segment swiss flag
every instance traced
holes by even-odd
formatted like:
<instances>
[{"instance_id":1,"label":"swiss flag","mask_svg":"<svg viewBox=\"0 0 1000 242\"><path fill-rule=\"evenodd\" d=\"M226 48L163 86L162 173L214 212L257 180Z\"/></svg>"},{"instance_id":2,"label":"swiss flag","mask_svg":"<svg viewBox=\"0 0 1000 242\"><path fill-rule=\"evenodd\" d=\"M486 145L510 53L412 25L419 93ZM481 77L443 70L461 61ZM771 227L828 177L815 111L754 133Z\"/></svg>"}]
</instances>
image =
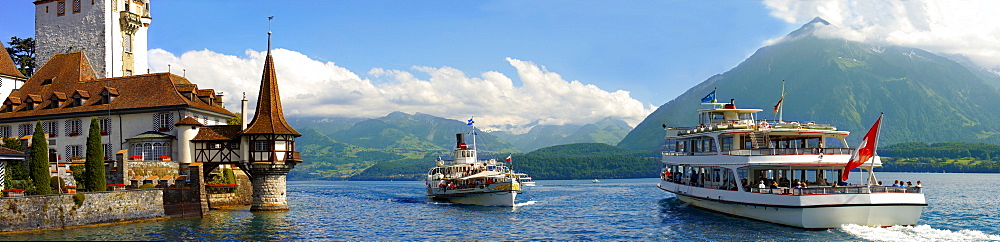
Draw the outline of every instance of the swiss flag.
<instances>
[{"instance_id":1,"label":"swiss flag","mask_svg":"<svg viewBox=\"0 0 1000 242\"><path fill-rule=\"evenodd\" d=\"M511 160L511 156L509 155L505 160L506 162L510 162Z\"/></svg>"},{"instance_id":2,"label":"swiss flag","mask_svg":"<svg viewBox=\"0 0 1000 242\"><path fill-rule=\"evenodd\" d=\"M877 144L877 140L879 131L880 123L882 117L881 115L865 136L858 148L852 152L852 155L848 163L846 164L845 169L842 175L842 180L847 181L850 170L858 167L869 160L875 155L875 151Z\"/></svg>"}]
</instances>

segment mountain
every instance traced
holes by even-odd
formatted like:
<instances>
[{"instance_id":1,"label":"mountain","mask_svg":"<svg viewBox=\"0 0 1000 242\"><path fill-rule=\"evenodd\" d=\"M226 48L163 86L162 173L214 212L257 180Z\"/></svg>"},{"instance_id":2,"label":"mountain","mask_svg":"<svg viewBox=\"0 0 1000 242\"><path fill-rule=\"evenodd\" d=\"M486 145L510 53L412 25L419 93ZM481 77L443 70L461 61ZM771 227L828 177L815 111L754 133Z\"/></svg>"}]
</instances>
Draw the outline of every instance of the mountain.
<instances>
[{"instance_id":1,"label":"mountain","mask_svg":"<svg viewBox=\"0 0 1000 242\"><path fill-rule=\"evenodd\" d=\"M516 134L501 131L491 132L491 134L495 135L501 139L506 141L522 151L530 151L545 147L556 145L576 143L603 143L613 145L621 141L628 133L632 129L628 124L621 120L608 117L596 123L581 126L569 124L565 125L537 125L531 128L527 133L521 134Z\"/></svg>"},{"instance_id":2,"label":"mountain","mask_svg":"<svg viewBox=\"0 0 1000 242\"><path fill-rule=\"evenodd\" d=\"M307 127L303 128L297 128L303 135L296 139L296 149L300 152L303 162L288 174L288 179L295 180L329 179L338 180L353 176L378 163L406 158L406 156L382 150L360 147L355 145L343 143L333 139L312 128Z\"/></svg>"},{"instance_id":3,"label":"mountain","mask_svg":"<svg viewBox=\"0 0 1000 242\"><path fill-rule=\"evenodd\" d=\"M785 80L787 94L784 100L784 120L813 121L834 125L840 129L856 132L847 139L851 146L855 144L880 114L885 113L880 142L887 144L907 142L1000 142L1000 119L999 92L978 74L961 64L949 59L920 49L895 46L881 46L839 39L821 39L812 34L815 29L829 23L814 21L791 33L778 43L758 49L753 55L729 71L712 77L658 108L624 138L618 146L635 150L658 150L665 134L661 126L697 126L697 109L701 108L700 99L717 88L718 101L726 102L733 98L738 108L760 108L766 110L757 114L759 119L778 119L771 109L780 97L781 81Z\"/></svg>"},{"instance_id":4,"label":"mountain","mask_svg":"<svg viewBox=\"0 0 1000 242\"><path fill-rule=\"evenodd\" d=\"M428 152L447 153L451 151L456 143L456 133L462 133L469 134L472 129L465 122L437 117L430 115L418 113L412 115L401 112L393 112L382 118L370 119L358 122L346 129L331 133L331 137L340 141L368 148L391 150L402 152ZM519 153L520 151L509 144L486 132L477 131L475 142L479 149L497 153ZM466 143L473 144L472 136L466 135Z\"/></svg>"}]
</instances>

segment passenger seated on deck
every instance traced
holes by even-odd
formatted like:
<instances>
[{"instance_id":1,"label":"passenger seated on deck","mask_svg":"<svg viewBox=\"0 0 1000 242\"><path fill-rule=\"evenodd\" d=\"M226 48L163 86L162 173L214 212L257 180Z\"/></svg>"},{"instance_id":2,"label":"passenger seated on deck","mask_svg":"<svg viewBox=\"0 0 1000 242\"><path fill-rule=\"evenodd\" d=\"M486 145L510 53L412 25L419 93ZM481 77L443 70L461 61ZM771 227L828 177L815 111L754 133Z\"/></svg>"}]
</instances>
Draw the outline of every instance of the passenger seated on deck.
<instances>
[{"instance_id":1,"label":"passenger seated on deck","mask_svg":"<svg viewBox=\"0 0 1000 242\"><path fill-rule=\"evenodd\" d=\"M804 188L803 185L803 183L799 182L798 182L794 188L796 189L800 189Z\"/></svg>"},{"instance_id":2,"label":"passenger seated on deck","mask_svg":"<svg viewBox=\"0 0 1000 242\"><path fill-rule=\"evenodd\" d=\"M770 187L771 188L775 189L779 187L778 183L776 181L772 181L772 183Z\"/></svg>"},{"instance_id":3,"label":"passenger seated on deck","mask_svg":"<svg viewBox=\"0 0 1000 242\"><path fill-rule=\"evenodd\" d=\"M758 184L758 188L764 189L762 188L767 188L767 187L764 182L763 180Z\"/></svg>"}]
</instances>

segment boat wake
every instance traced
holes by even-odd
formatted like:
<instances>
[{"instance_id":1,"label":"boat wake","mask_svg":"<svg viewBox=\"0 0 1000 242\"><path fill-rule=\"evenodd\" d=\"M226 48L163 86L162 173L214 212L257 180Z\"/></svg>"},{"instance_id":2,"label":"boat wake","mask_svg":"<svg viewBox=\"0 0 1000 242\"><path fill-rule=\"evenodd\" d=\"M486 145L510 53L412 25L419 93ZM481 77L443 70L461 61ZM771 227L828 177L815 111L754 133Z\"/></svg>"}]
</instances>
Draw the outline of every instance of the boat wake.
<instances>
[{"instance_id":1,"label":"boat wake","mask_svg":"<svg viewBox=\"0 0 1000 242\"><path fill-rule=\"evenodd\" d=\"M514 207L518 207L523 206L536 204L536 201L527 201L525 202L520 203L516 203L515 202Z\"/></svg>"},{"instance_id":2,"label":"boat wake","mask_svg":"<svg viewBox=\"0 0 1000 242\"><path fill-rule=\"evenodd\" d=\"M839 230L867 240L882 241L995 241L1000 240L1000 235L993 235L985 233L981 231L967 230L954 231L937 229L932 228L928 225L906 226L895 226L883 228L872 227L850 224L840 226Z\"/></svg>"}]
</instances>

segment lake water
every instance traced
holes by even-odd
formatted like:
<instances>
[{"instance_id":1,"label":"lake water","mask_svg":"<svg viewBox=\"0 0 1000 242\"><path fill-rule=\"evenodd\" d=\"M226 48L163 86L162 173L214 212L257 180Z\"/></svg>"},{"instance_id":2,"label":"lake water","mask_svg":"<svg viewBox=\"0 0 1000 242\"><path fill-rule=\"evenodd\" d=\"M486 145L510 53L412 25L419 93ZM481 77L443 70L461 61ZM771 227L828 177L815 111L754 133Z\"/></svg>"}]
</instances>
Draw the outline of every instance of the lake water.
<instances>
[{"instance_id":1,"label":"lake water","mask_svg":"<svg viewBox=\"0 0 1000 242\"><path fill-rule=\"evenodd\" d=\"M776 241L798 240L841 241L876 240L885 241L1000 240L1000 197L996 193L1000 184L1000 174L879 173L878 177L883 180L922 181L929 206L925 207L919 225L912 227L873 228L849 225L824 231L810 231L726 216L687 206L668 193L655 187L657 179L602 180L599 184L587 180L539 180L537 187L526 187L516 207L482 207L430 202L425 197L424 182L330 182L324 181L288 182L288 195L291 211L284 213L250 213L245 207L228 210L213 210L209 218L179 218L147 222L0 236L4 240L704 240L737 241L759 240Z\"/></svg>"}]
</instances>

